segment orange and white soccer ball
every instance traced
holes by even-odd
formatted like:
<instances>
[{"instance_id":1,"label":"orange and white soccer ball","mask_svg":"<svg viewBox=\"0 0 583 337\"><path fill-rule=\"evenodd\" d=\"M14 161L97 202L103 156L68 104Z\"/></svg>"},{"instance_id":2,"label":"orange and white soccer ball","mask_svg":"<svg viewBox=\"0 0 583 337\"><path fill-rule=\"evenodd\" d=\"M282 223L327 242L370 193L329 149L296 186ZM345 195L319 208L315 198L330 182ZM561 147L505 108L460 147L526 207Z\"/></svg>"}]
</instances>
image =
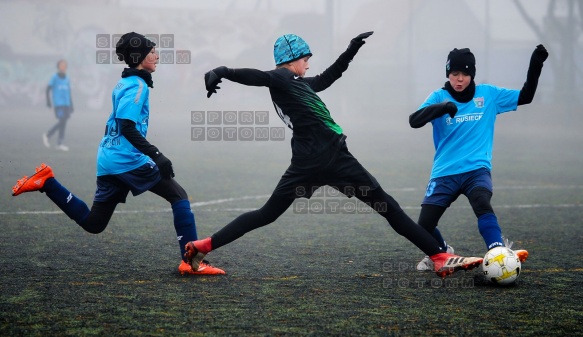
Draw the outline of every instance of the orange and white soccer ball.
<instances>
[{"instance_id":1,"label":"orange and white soccer ball","mask_svg":"<svg viewBox=\"0 0 583 337\"><path fill-rule=\"evenodd\" d=\"M495 247L487 252L483 259L482 268L485 277L491 282L500 285L509 285L516 282L521 272L521 263L517 255L511 249L504 247Z\"/></svg>"}]
</instances>

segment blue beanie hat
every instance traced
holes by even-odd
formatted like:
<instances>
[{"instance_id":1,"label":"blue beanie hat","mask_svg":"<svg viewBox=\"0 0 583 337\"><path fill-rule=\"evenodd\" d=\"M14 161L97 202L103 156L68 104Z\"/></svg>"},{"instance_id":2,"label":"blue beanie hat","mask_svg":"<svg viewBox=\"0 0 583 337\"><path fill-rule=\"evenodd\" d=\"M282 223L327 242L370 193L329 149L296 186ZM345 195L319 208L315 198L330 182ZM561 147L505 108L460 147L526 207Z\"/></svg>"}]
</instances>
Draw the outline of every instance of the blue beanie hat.
<instances>
[{"instance_id":1,"label":"blue beanie hat","mask_svg":"<svg viewBox=\"0 0 583 337\"><path fill-rule=\"evenodd\" d=\"M287 34L282 36L277 39L274 45L274 57L276 66L286 63L291 62L306 56L311 56L312 54L308 45L302 38L294 34Z\"/></svg>"}]
</instances>

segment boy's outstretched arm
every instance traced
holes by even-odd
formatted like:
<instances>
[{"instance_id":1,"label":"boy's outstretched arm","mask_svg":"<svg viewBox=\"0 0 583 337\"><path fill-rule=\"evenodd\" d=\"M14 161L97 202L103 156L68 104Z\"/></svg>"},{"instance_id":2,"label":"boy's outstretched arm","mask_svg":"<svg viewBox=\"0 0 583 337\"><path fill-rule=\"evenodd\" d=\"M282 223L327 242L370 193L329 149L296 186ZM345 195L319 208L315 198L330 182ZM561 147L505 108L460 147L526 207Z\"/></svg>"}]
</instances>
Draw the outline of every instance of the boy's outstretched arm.
<instances>
[{"instance_id":1,"label":"boy's outstretched arm","mask_svg":"<svg viewBox=\"0 0 583 337\"><path fill-rule=\"evenodd\" d=\"M352 39L346 51L342 53L334 63L318 76L304 78L305 80L315 92L322 91L326 89L342 76L342 73L347 70L349 64L357 53L360 48L366 43L363 41L374 33L372 30L371 32L362 33Z\"/></svg>"},{"instance_id":2,"label":"boy's outstretched arm","mask_svg":"<svg viewBox=\"0 0 583 337\"><path fill-rule=\"evenodd\" d=\"M51 96L52 85L48 85L46 89L46 95L47 107L50 108L52 107L51 100L50 96Z\"/></svg>"},{"instance_id":3,"label":"boy's outstretched arm","mask_svg":"<svg viewBox=\"0 0 583 337\"><path fill-rule=\"evenodd\" d=\"M544 61L548 58L548 52L544 46L540 43L533 52L531 58L529 68L527 74L527 78L520 92L518 101L518 105L522 105L531 103L534 97L537 88L538 82L542 69Z\"/></svg>"},{"instance_id":4,"label":"boy's outstretched arm","mask_svg":"<svg viewBox=\"0 0 583 337\"><path fill-rule=\"evenodd\" d=\"M457 112L457 106L452 102L443 102L441 103L433 104L420 109L415 112L409 116L409 120L411 128L420 128L429 122L446 114L448 114L453 118Z\"/></svg>"},{"instance_id":5,"label":"boy's outstretched arm","mask_svg":"<svg viewBox=\"0 0 583 337\"><path fill-rule=\"evenodd\" d=\"M206 73L204 77L207 93L207 97L210 97L213 93L217 93L217 89L221 88L217 85L222 82L222 78L225 78L234 82L250 86L264 86L269 87L270 83L270 76L265 72L260 70L247 68L235 69L228 68L224 66L221 66Z\"/></svg>"}]
</instances>

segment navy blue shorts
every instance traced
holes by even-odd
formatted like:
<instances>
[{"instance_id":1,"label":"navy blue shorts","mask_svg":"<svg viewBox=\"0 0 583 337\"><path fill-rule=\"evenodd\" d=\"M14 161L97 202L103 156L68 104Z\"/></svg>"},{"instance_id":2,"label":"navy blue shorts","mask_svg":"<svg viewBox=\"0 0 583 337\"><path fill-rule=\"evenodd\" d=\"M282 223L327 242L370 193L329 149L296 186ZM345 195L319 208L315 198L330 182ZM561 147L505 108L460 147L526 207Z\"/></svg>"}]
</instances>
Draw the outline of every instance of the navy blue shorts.
<instances>
[{"instance_id":1,"label":"navy blue shorts","mask_svg":"<svg viewBox=\"0 0 583 337\"><path fill-rule=\"evenodd\" d=\"M428 204L445 207L449 207L458 197L461 194L468 196L471 191L477 187L482 187L487 189L492 192L493 190L492 180L490 170L485 168L481 168L476 170L464 173L454 175L435 178L430 180L427 186L426 193L421 205Z\"/></svg>"},{"instance_id":2,"label":"navy blue shorts","mask_svg":"<svg viewBox=\"0 0 583 337\"><path fill-rule=\"evenodd\" d=\"M157 165L151 160L149 162L136 169L123 173L115 175L106 175L97 177L97 189L95 193L94 201L99 202L108 202L125 203L127 195L131 191L134 197L148 190L160 182L161 178Z\"/></svg>"},{"instance_id":3,"label":"navy blue shorts","mask_svg":"<svg viewBox=\"0 0 583 337\"><path fill-rule=\"evenodd\" d=\"M70 117L71 111L72 110L70 106L55 106L54 109L55 115L57 119L67 119Z\"/></svg>"}]
</instances>

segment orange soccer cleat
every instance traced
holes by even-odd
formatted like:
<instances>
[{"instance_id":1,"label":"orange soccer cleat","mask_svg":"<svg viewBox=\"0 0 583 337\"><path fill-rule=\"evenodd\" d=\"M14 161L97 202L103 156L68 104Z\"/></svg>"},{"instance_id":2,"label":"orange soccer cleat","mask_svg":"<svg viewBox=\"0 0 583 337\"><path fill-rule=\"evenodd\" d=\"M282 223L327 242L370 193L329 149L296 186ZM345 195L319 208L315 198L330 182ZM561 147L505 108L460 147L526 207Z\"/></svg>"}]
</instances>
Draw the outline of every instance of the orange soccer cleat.
<instances>
[{"instance_id":1,"label":"orange soccer cleat","mask_svg":"<svg viewBox=\"0 0 583 337\"><path fill-rule=\"evenodd\" d=\"M190 264L184 261L182 261L178 268L178 270L182 275L186 274L197 275L222 275L227 274L223 270L212 266L208 262L203 260L199 263L199 267L197 271L194 271Z\"/></svg>"},{"instance_id":2,"label":"orange soccer cleat","mask_svg":"<svg viewBox=\"0 0 583 337\"><path fill-rule=\"evenodd\" d=\"M514 250L514 252L518 257L521 263L525 262L529 255L529 254L527 250Z\"/></svg>"},{"instance_id":3,"label":"orange soccer cleat","mask_svg":"<svg viewBox=\"0 0 583 337\"><path fill-rule=\"evenodd\" d=\"M203 240L197 240L189 242L185 245L186 254L185 252L184 256L190 265L191 265L194 270L199 270L199 265L203 260L206 254L201 252L201 245L203 245Z\"/></svg>"},{"instance_id":4,"label":"orange soccer cleat","mask_svg":"<svg viewBox=\"0 0 583 337\"><path fill-rule=\"evenodd\" d=\"M44 186L47 179L54 178L54 174L50 166L43 163L42 162L41 166L36 168L36 172L30 177L25 176L17 181L16 185L12 189L13 193L11 195L16 196L22 193L36 191L41 190Z\"/></svg>"},{"instance_id":5,"label":"orange soccer cleat","mask_svg":"<svg viewBox=\"0 0 583 337\"><path fill-rule=\"evenodd\" d=\"M457 271L462 270L470 270L482 264L483 258L471 257L463 257L452 254L446 253L440 253L430 256L430 257L434 264L434 269L437 275L443 278L446 276L450 275Z\"/></svg>"}]
</instances>

